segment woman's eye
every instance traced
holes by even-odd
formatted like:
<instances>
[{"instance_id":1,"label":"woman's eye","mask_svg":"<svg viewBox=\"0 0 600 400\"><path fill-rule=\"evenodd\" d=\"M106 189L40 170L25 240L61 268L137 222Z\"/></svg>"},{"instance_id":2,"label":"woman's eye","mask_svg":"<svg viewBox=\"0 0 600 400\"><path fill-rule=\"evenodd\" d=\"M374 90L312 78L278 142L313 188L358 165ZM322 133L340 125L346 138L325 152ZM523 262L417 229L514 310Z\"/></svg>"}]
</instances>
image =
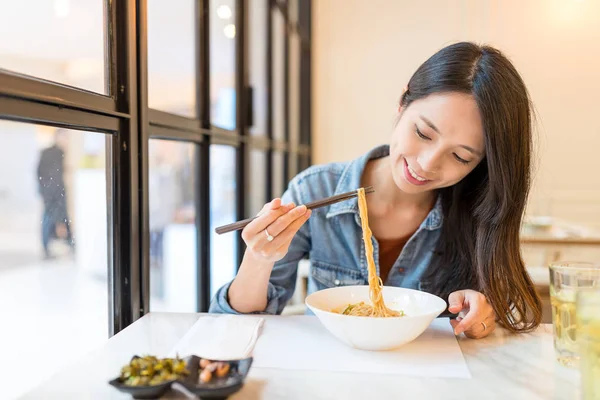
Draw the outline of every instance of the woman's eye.
<instances>
[{"instance_id":1,"label":"woman's eye","mask_svg":"<svg viewBox=\"0 0 600 400\"><path fill-rule=\"evenodd\" d=\"M417 126L415 126L416 132L418 136L422 139L426 140L430 140L432 139L422 133Z\"/></svg>"},{"instance_id":2,"label":"woman's eye","mask_svg":"<svg viewBox=\"0 0 600 400\"><path fill-rule=\"evenodd\" d=\"M455 153L453 153L454 156L457 161L463 164L467 164L471 162L468 160L466 160L460 157Z\"/></svg>"}]
</instances>

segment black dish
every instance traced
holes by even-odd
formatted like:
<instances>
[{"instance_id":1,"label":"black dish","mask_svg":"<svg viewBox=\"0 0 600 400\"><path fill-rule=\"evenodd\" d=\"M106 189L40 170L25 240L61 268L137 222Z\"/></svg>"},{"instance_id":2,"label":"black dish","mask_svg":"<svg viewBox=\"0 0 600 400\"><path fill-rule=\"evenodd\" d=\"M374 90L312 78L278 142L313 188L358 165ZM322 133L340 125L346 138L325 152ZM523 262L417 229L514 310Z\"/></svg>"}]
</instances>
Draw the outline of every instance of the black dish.
<instances>
[{"instance_id":1,"label":"black dish","mask_svg":"<svg viewBox=\"0 0 600 400\"><path fill-rule=\"evenodd\" d=\"M107 382L120 391L130 394L134 399L156 399L161 397L171 388L173 383L177 382L190 392L204 399L225 399L241 389L252 364L253 358L245 358L247 359L227 361L230 365L230 370L227 376L221 378L215 377L208 383L199 382L199 376L201 371L199 365L200 357L194 355L184 358L187 368L190 373L185 379L167 381L157 385L135 386L125 385L118 377Z\"/></svg>"},{"instance_id":2,"label":"black dish","mask_svg":"<svg viewBox=\"0 0 600 400\"><path fill-rule=\"evenodd\" d=\"M174 381L167 381L163 383L157 385L139 386L133 386L125 385L118 377L108 382L110 385L114 387L123 392L127 393L131 395L136 399L157 399L161 397L169 390L171 386Z\"/></svg>"},{"instance_id":3,"label":"black dish","mask_svg":"<svg viewBox=\"0 0 600 400\"><path fill-rule=\"evenodd\" d=\"M221 378L215 377L208 383L203 383L199 381L199 376L201 371L199 367L200 358L196 356L191 356L187 359L187 367L191 374L187 378L180 382L187 390L203 399L224 399L239 391L243 386L246 377L249 371L253 361L252 357L240 360L227 361L230 365L230 371L226 377Z\"/></svg>"}]
</instances>

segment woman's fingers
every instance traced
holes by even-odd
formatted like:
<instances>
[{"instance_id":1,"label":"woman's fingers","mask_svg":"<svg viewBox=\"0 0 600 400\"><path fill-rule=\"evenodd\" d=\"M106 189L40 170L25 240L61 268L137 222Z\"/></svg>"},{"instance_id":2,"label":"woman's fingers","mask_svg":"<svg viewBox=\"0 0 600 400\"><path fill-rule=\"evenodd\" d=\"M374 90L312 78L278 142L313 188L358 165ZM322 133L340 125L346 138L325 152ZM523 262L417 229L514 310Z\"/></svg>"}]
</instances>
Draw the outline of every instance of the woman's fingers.
<instances>
[{"instance_id":1,"label":"woman's fingers","mask_svg":"<svg viewBox=\"0 0 600 400\"><path fill-rule=\"evenodd\" d=\"M462 320L460 320L455 328L455 334L459 334L471 329L477 322L483 320L485 317L485 315L482 315L482 310L480 304L471 304L468 311Z\"/></svg>"},{"instance_id":2,"label":"woman's fingers","mask_svg":"<svg viewBox=\"0 0 600 400\"><path fill-rule=\"evenodd\" d=\"M304 217L310 216L310 211L303 206L301 207L297 207L278 219L263 232L264 237L259 237L253 248L253 251L260 252L263 257L271 258L281 247L289 246L295 234L305 221ZM272 240L268 240L266 232L267 232L272 236ZM280 220L279 228L274 226L279 223ZM303 208L305 212L301 212ZM284 225L283 229L280 228Z\"/></svg>"},{"instance_id":3,"label":"woman's fingers","mask_svg":"<svg viewBox=\"0 0 600 400\"><path fill-rule=\"evenodd\" d=\"M487 299L483 294L473 290L461 290L452 293L449 297L449 311L460 315L454 320L450 321L456 335L464 332L467 337L474 338L480 338L486 336L495 330L495 313L492 306L488 303Z\"/></svg>"},{"instance_id":4,"label":"woman's fingers","mask_svg":"<svg viewBox=\"0 0 600 400\"><path fill-rule=\"evenodd\" d=\"M481 320L474 324L467 330L463 331L465 335L470 338L475 339L483 338L491 333L496 329L496 325L495 318L491 317L487 317L482 322Z\"/></svg>"},{"instance_id":5,"label":"woman's fingers","mask_svg":"<svg viewBox=\"0 0 600 400\"><path fill-rule=\"evenodd\" d=\"M292 203L283 206L280 199L276 199L265 205L259 214L251 223L246 226L242 232L242 237L250 251L264 259L274 261L283 258L295 234L310 215L310 211L303 205L297 207Z\"/></svg>"},{"instance_id":6,"label":"woman's fingers","mask_svg":"<svg viewBox=\"0 0 600 400\"><path fill-rule=\"evenodd\" d=\"M272 242L266 244L261 250L261 254L266 257L272 255L279 254L283 250L284 256L295 235L305 222L310 218L312 211L307 209L304 213L298 216L281 232L276 236Z\"/></svg>"},{"instance_id":7,"label":"woman's fingers","mask_svg":"<svg viewBox=\"0 0 600 400\"><path fill-rule=\"evenodd\" d=\"M294 208L278 218L267 227L268 233L274 237L278 237L286 228L296 220L304 215L307 211L306 205L301 205Z\"/></svg>"},{"instance_id":8,"label":"woman's fingers","mask_svg":"<svg viewBox=\"0 0 600 400\"><path fill-rule=\"evenodd\" d=\"M248 246L252 246L257 239L259 234L264 235L264 230L278 218L286 213L293 208L293 204L281 205L281 199L276 199L264 206L259 216L247 225L242 232L242 237Z\"/></svg>"},{"instance_id":9,"label":"woman's fingers","mask_svg":"<svg viewBox=\"0 0 600 400\"><path fill-rule=\"evenodd\" d=\"M259 212L256 217L259 217L263 215L268 211L272 209L276 209L283 205L280 198L276 198L269 202L265 204L264 204L262 208Z\"/></svg>"}]
</instances>

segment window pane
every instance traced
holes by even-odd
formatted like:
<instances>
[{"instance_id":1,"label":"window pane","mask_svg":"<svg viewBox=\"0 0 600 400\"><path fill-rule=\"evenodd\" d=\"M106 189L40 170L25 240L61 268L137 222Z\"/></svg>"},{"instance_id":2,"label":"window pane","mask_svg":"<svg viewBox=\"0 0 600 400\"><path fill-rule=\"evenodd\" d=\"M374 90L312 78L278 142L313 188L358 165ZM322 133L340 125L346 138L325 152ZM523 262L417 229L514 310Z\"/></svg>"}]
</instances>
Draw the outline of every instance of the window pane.
<instances>
[{"instance_id":1,"label":"window pane","mask_svg":"<svg viewBox=\"0 0 600 400\"><path fill-rule=\"evenodd\" d=\"M288 5L288 11L289 19L292 24L297 22L298 20L298 12L299 12L298 8L299 4L298 0L289 0Z\"/></svg>"},{"instance_id":2,"label":"window pane","mask_svg":"<svg viewBox=\"0 0 600 400\"><path fill-rule=\"evenodd\" d=\"M209 20L210 26L210 107L211 125L225 129L232 130L236 129L236 102L235 81L236 57L235 46L236 28L235 21L236 15L235 0L210 0L209 6L210 12Z\"/></svg>"},{"instance_id":3,"label":"window pane","mask_svg":"<svg viewBox=\"0 0 600 400\"><path fill-rule=\"evenodd\" d=\"M210 195L211 247L211 299L217 289L234 278L237 268L237 256L236 234L232 233L217 235L214 231L216 227L237 221L236 208L236 176L235 172L236 158L236 149L230 146L218 145L211 145L210 156Z\"/></svg>"},{"instance_id":4,"label":"window pane","mask_svg":"<svg viewBox=\"0 0 600 400\"><path fill-rule=\"evenodd\" d=\"M106 340L109 332L108 287L109 266L108 255L108 224L110 209L107 205L107 187L111 187L111 169L105 162L110 136L101 134L59 129L22 123L0 121L0 314L3 318L0 340L3 345L0 373L3 379L2 398L14 398L26 392ZM23 373L32 369L32 361L43 368L36 368L36 373Z\"/></svg>"},{"instance_id":5,"label":"window pane","mask_svg":"<svg viewBox=\"0 0 600 400\"><path fill-rule=\"evenodd\" d=\"M285 189L284 184L284 153L280 151L274 151L273 154L272 180L272 187L273 193L272 198L281 197Z\"/></svg>"},{"instance_id":6,"label":"window pane","mask_svg":"<svg viewBox=\"0 0 600 400\"><path fill-rule=\"evenodd\" d=\"M293 177L297 175L298 171L298 157L297 153L288 153L288 181L292 179Z\"/></svg>"},{"instance_id":7,"label":"window pane","mask_svg":"<svg viewBox=\"0 0 600 400\"><path fill-rule=\"evenodd\" d=\"M21 0L2 2L0 17L0 58L0 68L6 69L104 94L108 93L107 83L105 43L106 33L105 0L81 0L77 1L61 0L47 1Z\"/></svg>"},{"instance_id":8,"label":"window pane","mask_svg":"<svg viewBox=\"0 0 600 400\"><path fill-rule=\"evenodd\" d=\"M148 0L148 97L149 107L193 118L197 117L196 108L196 97L195 4L194 0L178 0L167 4L161 0Z\"/></svg>"},{"instance_id":9,"label":"window pane","mask_svg":"<svg viewBox=\"0 0 600 400\"><path fill-rule=\"evenodd\" d=\"M285 22L279 10L276 8L272 10L273 28L272 46L273 92L273 100L272 104L273 110L273 138L276 140L285 140L285 52L285 41L286 37L285 28Z\"/></svg>"},{"instance_id":10,"label":"window pane","mask_svg":"<svg viewBox=\"0 0 600 400\"><path fill-rule=\"evenodd\" d=\"M197 228L195 222L196 211L194 190L195 186L194 161L195 144L153 139L149 143L149 213L150 241L150 311L193 312L197 311L197 259L196 248Z\"/></svg>"},{"instance_id":11,"label":"window pane","mask_svg":"<svg viewBox=\"0 0 600 400\"><path fill-rule=\"evenodd\" d=\"M299 172L301 172L310 167L309 157L308 156L300 156L299 159Z\"/></svg>"},{"instance_id":12,"label":"window pane","mask_svg":"<svg viewBox=\"0 0 600 400\"><path fill-rule=\"evenodd\" d=\"M300 46L301 44L299 36L295 34L290 35L289 50L289 105L290 109L289 112L290 120L289 118L290 141L294 145L299 143L300 129Z\"/></svg>"},{"instance_id":13,"label":"window pane","mask_svg":"<svg viewBox=\"0 0 600 400\"><path fill-rule=\"evenodd\" d=\"M310 145L310 132L311 128L310 119L311 102L310 75L310 49L302 49L301 45L300 54L300 75L299 82L300 80L299 117L300 141L304 145Z\"/></svg>"},{"instance_id":14,"label":"window pane","mask_svg":"<svg viewBox=\"0 0 600 400\"><path fill-rule=\"evenodd\" d=\"M267 104L268 100L267 93L267 61L266 57L267 43L267 24L268 0L252 0L251 6L248 7L249 19L249 58L250 62L249 71L249 78L250 84L253 89L253 124L249 130L251 135L260 136L265 136L267 131Z\"/></svg>"},{"instance_id":15,"label":"window pane","mask_svg":"<svg viewBox=\"0 0 600 400\"><path fill-rule=\"evenodd\" d=\"M248 176L252 178L247 179L247 188L246 193L249 193L249 207L248 216L253 216L257 214L268 200L266 198L266 169L267 155L266 151L258 150L250 150L250 171Z\"/></svg>"}]
</instances>

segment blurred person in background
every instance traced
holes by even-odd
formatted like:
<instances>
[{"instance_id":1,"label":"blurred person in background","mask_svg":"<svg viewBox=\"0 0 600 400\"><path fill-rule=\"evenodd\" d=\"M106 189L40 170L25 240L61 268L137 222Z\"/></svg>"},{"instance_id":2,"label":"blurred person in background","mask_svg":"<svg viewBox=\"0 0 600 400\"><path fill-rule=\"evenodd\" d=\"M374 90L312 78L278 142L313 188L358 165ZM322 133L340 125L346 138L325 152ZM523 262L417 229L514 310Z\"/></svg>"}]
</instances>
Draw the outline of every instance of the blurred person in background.
<instances>
[{"instance_id":1,"label":"blurred person in background","mask_svg":"<svg viewBox=\"0 0 600 400\"><path fill-rule=\"evenodd\" d=\"M44 259L51 259L54 255L50 253L49 244L52 239L64 240L73 252L75 247L71 229L71 222L68 216L67 207L67 195L65 187L64 174L64 163L65 151L68 141L67 132L63 129L58 129L55 133L54 140L54 144L46 149L42 150L37 170L38 182L38 190L43 200L44 207L42 221L42 242L44 253Z\"/></svg>"}]
</instances>

